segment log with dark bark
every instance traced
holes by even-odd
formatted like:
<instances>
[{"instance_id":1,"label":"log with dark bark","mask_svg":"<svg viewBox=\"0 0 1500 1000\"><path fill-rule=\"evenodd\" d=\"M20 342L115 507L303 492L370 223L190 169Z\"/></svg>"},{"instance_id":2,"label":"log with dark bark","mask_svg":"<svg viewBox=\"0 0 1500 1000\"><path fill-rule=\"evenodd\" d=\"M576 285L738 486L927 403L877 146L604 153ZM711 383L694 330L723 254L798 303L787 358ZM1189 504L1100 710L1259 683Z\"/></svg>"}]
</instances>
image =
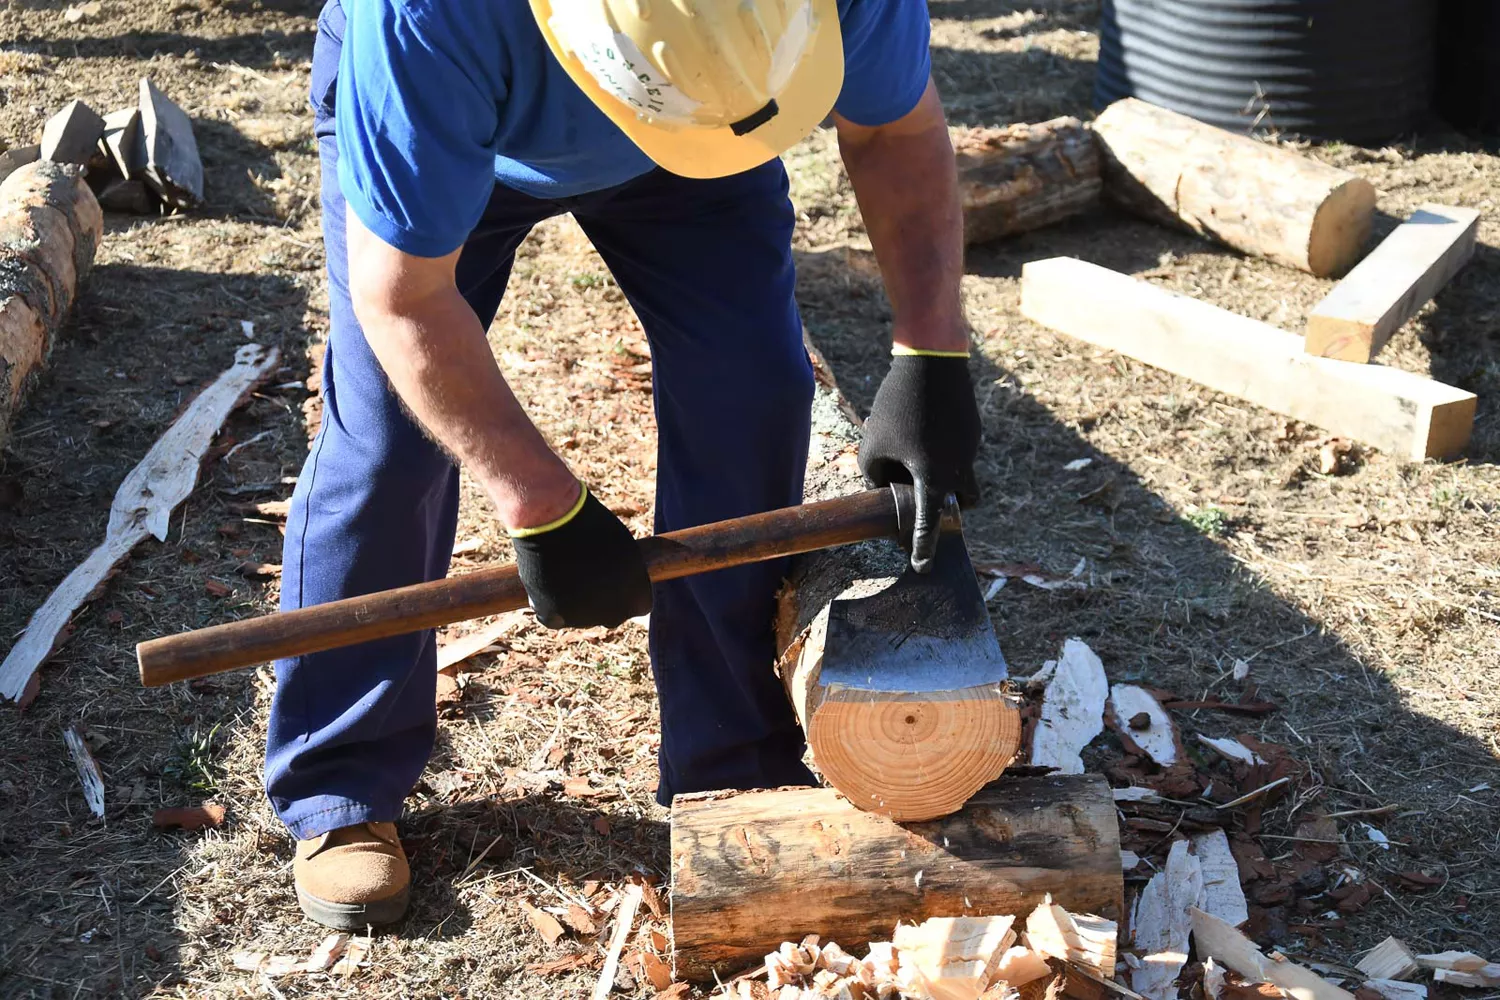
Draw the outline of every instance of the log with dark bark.
<instances>
[{"instance_id":1,"label":"log with dark bark","mask_svg":"<svg viewBox=\"0 0 1500 1000\"><path fill-rule=\"evenodd\" d=\"M96 199L82 179L79 168L37 160L18 168L0 183L0 445L4 444L8 428L28 389L48 357L60 327L77 294L79 281L92 263L102 232L102 215Z\"/></svg>"},{"instance_id":2,"label":"log with dark bark","mask_svg":"<svg viewBox=\"0 0 1500 1000\"><path fill-rule=\"evenodd\" d=\"M829 611L834 600L882 594L907 566L907 556L894 541L875 541L800 557L779 597L777 626L778 668L809 741L815 763L827 781L857 805L903 820L927 820L954 812L981 787L998 777L1020 747L1019 711L996 682L934 691L897 672L877 672L859 689L823 681L821 670L827 647ZM858 418L840 392L820 354L808 344L819 380L814 405L814 431L806 478L806 500L821 500L854 492L864 487L857 466ZM897 628L902 614L911 613L893 596L887 616Z\"/></svg>"},{"instance_id":3,"label":"log with dark bark","mask_svg":"<svg viewBox=\"0 0 1500 1000\"><path fill-rule=\"evenodd\" d=\"M870 940L888 940L897 921L918 923L932 916L1025 915L1048 895L1068 911L1121 919L1122 882L1117 821L1108 782L1096 775L1003 778L981 791L960 812L936 821L904 825L852 806L832 789L800 789L679 796L674 803L671 834L673 934L677 977L696 982L733 976L781 944L813 932L859 954Z\"/></svg>"},{"instance_id":4,"label":"log with dark bark","mask_svg":"<svg viewBox=\"0 0 1500 1000\"><path fill-rule=\"evenodd\" d=\"M965 243L975 244L1031 230L1069 218L1098 204L1102 187L1099 153L1090 127L1075 118L1065 117L1041 123L956 130L953 137L964 218Z\"/></svg>"},{"instance_id":5,"label":"log with dark bark","mask_svg":"<svg viewBox=\"0 0 1500 1000\"><path fill-rule=\"evenodd\" d=\"M1184 228L1234 248L1324 277L1344 273L1362 257L1372 230L1376 193L1369 181L1303 154L1223 130L1132 97L1112 104L1093 124L1103 160L1104 195L1122 206L1155 221Z\"/></svg>"}]
</instances>

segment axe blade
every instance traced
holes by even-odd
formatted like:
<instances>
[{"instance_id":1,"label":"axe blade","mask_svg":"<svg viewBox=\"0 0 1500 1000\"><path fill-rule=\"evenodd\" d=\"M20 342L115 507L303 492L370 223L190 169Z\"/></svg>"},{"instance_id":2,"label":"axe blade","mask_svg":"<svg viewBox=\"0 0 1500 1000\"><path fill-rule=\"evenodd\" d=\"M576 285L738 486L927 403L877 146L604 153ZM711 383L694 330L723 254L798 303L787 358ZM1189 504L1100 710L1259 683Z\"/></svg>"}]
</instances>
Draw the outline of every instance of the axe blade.
<instances>
[{"instance_id":1,"label":"axe blade","mask_svg":"<svg viewBox=\"0 0 1500 1000\"><path fill-rule=\"evenodd\" d=\"M1000 650L962 534L955 531L942 534L930 573L918 574L908 566L889 586L869 596L835 599L830 606L820 679L824 685L892 693L916 693L951 690L999 683L1008 677L1007 665Z\"/></svg>"}]
</instances>

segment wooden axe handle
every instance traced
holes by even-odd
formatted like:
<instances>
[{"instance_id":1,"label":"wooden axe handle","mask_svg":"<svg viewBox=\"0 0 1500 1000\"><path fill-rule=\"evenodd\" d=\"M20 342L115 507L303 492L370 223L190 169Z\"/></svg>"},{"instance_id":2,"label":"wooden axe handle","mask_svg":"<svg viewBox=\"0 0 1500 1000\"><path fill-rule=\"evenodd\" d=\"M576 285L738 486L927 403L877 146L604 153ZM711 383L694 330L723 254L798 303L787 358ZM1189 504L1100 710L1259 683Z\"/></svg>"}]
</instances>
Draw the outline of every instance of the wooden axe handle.
<instances>
[{"instance_id":1,"label":"wooden axe handle","mask_svg":"<svg viewBox=\"0 0 1500 1000\"><path fill-rule=\"evenodd\" d=\"M150 687L449 624L527 607L529 600L514 566L502 566L406 587L258 617L150 640L137 646L141 682ZM897 493L892 489L876 489L844 497L738 518L641 539L639 543L651 580L662 581L880 537L896 536L900 530ZM957 528L957 513L950 507L944 518L944 528Z\"/></svg>"}]
</instances>

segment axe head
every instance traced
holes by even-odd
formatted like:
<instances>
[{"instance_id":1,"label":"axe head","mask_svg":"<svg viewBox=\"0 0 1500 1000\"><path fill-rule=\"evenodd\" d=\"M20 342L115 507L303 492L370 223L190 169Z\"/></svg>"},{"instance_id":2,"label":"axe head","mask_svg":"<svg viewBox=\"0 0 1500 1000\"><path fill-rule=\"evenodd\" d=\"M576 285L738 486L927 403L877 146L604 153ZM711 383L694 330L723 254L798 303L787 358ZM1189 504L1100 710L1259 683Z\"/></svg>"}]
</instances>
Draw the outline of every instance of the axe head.
<instances>
[{"instance_id":1,"label":"axe head","mask_svg":"<svg viewBox=\"0 0 1500 1000\"><path fill-rule=\"evenodd\" d=\"M951 530L941 535L932 571L920 575L907 566L897 579L868 596L839 598L830 603L820 679L824 685L890 693L944 691L999 683L1009 676L961 532Z\"/></svg>"}]
</instances>

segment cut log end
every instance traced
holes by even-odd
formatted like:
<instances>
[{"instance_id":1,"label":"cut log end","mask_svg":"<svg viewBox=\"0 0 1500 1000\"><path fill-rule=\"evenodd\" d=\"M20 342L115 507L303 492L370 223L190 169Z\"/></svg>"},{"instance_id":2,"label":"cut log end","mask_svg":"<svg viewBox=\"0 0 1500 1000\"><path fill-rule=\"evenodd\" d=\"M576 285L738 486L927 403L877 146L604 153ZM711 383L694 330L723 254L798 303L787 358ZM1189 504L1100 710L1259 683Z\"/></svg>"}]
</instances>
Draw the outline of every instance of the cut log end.
<instances>
[{"instance_id":1,"label":"cut log end","mask_svg":"<svg viewBox=\"0 0 1500 1000\"><path fill-rule=\"evenodd\" d=\"M851 690L828 691L808 721L808 739L824 776L856 806L906 822L928 821L955 812L982 787L999 777L1018 752L1022 733L1019 711L994 685L941 692L932 697Z\"/></svg>"},{"instance_id":2,"label":"cut log end","mask_svg":"<svg viewBox=\"0 0 1500 1000\"><path fill-rule=\"evenodd\" d=\"M1362 178L1354 177L1333 189L1317 210L1311 227L1307 256L1309 272L1320 277L1332 277L1344 274L1359 261L1371 236L1377 197L1376 190L1370 182Z\"/></svg>"}]
</instances>

